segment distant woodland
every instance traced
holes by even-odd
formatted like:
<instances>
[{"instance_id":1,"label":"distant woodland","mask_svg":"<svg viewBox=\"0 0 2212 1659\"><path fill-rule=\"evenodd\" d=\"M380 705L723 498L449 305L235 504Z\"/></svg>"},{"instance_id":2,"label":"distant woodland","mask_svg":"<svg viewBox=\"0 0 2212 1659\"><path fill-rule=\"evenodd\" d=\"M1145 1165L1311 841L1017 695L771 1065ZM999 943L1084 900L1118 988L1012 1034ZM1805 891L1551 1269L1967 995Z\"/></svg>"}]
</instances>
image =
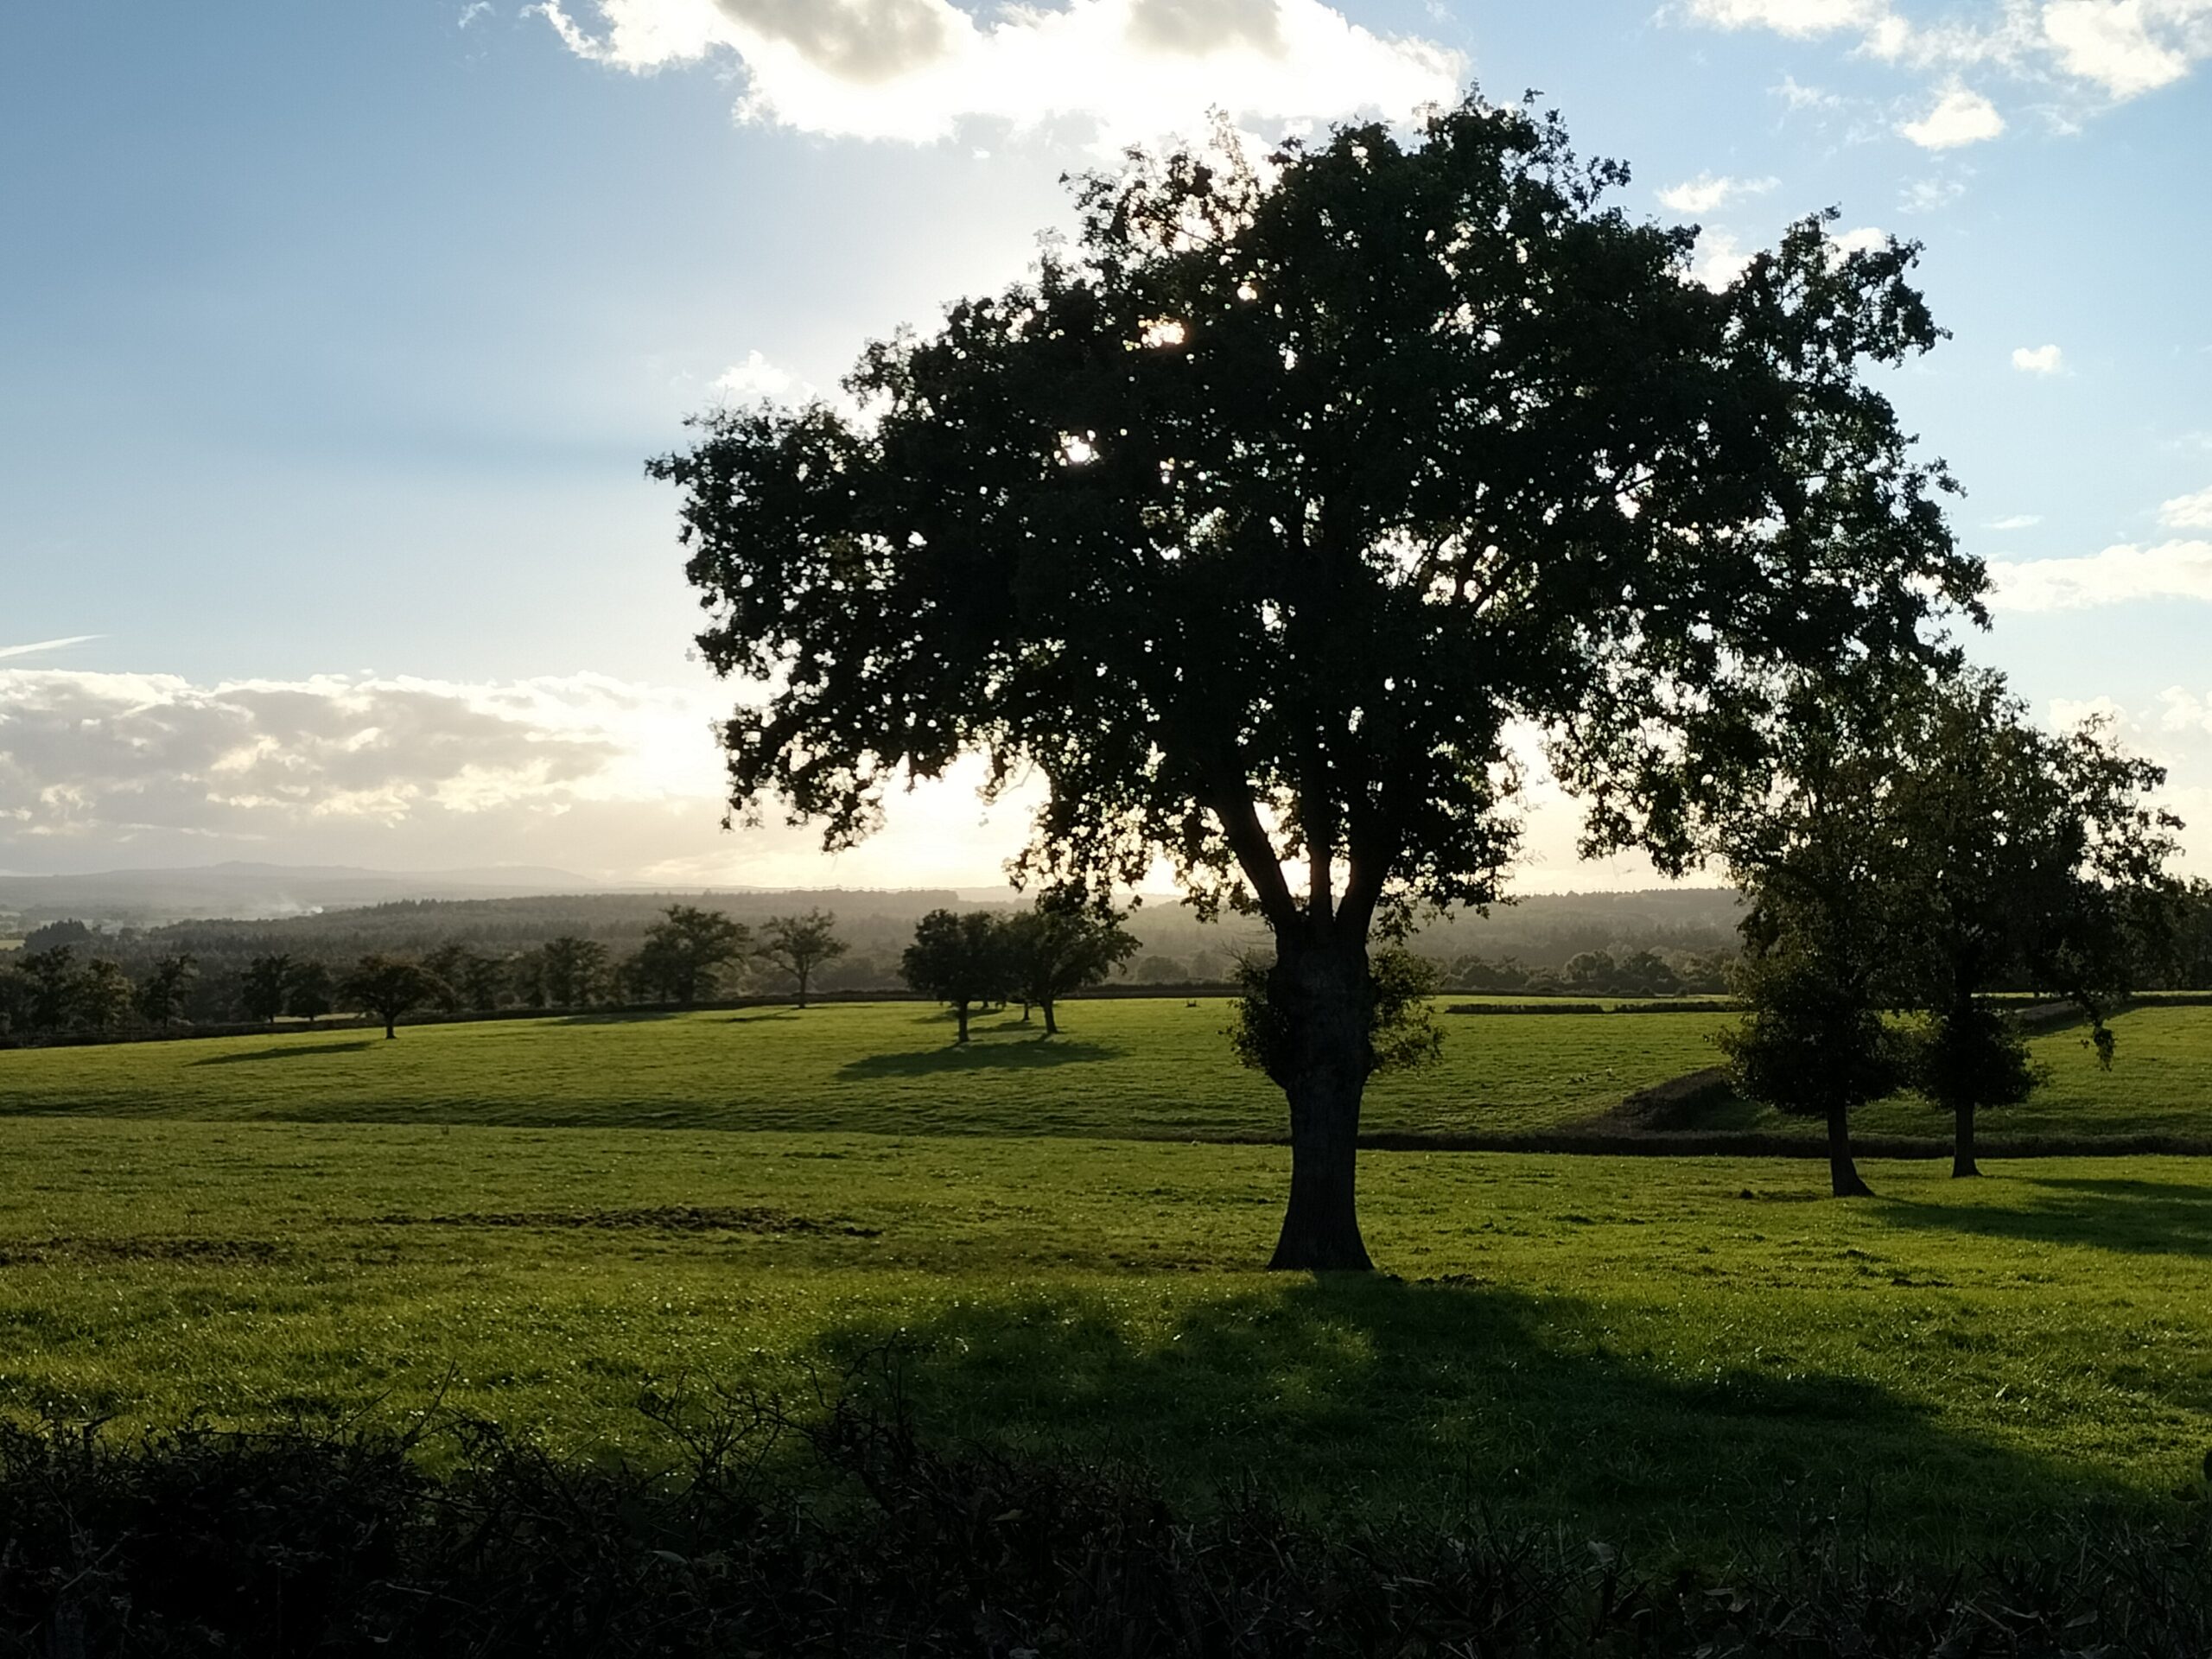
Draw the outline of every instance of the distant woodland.
<instances>
[{"instance_id":1,"label":"distant woodland","mask_svg":"<svg viewBox=\"0 0 2212 1659\"><path fill-rule=\"evenodd\" d=\"M188 920L145 926L0 917L0 938L13 942L0 963L66 945L79 961L107 960L142 983L165 962L190 957L194 970L180 988L179 1020L198 1026L248 1019L244 992L250 963L279 956L339 970L370 954L425 960L454 946L512 969L500 1006L530 1006L533 956L557 939L592 940L614 962L632 955L672 902L716 911L758 931L772 916L818 909L833 913L847 952L822 966L815 988L826 993L905 990L898 966L920 918L932 910L1014 909L1014 902L982 905L950 890L584 893L393 901L275 918ZM1532 897L1484 914L1446 914L1419 928L1411 945L1436 965L1440 988L1452 992L1647 995L1719 992L1737 944L1738 895L1722 888ZM1113 976L1122 985L1226 986L1241 956L1267 950L1265 929L1240 917L1206 925L1173 899L1151 898L1136 908L1127 925L1141 947ZM716 995L779 993L789 987L771 964L755 960L729 969L712 988Z\"/></svg>"}]
</instances>

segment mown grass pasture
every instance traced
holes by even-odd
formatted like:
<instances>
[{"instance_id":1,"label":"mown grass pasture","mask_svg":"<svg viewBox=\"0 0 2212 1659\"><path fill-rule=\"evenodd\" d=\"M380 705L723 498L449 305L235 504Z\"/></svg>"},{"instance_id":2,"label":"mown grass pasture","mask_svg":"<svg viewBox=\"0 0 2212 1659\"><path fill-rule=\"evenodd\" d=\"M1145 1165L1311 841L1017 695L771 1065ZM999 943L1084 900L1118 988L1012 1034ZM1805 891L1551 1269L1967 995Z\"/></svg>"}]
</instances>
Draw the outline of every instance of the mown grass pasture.
<instances>
[{"instance_id":1,"label":"mown grass pasture","mask_svg":"<svg viewBox=\"0 0 2212 1659\"><path fill-rule=\"evenodd\" d=\"M1264 1079L1232 1064L1222 1032L1230 1016L1225 999L1079 1001L1067 1007L1063 1035L1048 1042L1012 1014L977 1021L976 1042L956 1048L949 1018L925 1004L899 1002L660 1014L595 1014L409 1027L389 1044L375 1031L284 1027L266 1035L16 1052L0 1056L0 1112L253 1121L1268 1140L1283 1133L1281 1097ZM1506 1136L1591 1125L1635 1090L1716 1062L1709 1036L1731 1017L1708 1013L1439 1015L1446 1036L1441 1065L1371 1084L1363 1123L1371 1133ZM2120 1016L2118 1063L2101 1072L2076 1029L2047 1033L2033 1046L2050 1080L2026 1106L1987 1118L1983 1134L1993 1141L2157 1135L2212 1137L2212 1007L2147 1007ZM1858 1122L1868 1135L1942 1136L1948 1122L1915 1099L1871 1107ZM1812 1126L1738 1103L1723 1103L1689 1128L1812 1134Z\"/></svg>"},{"instance_id":2,"label":"mown grass pasture","mask_svg":"<svg viewBox=\"0 0 2212 1659\"><path fill-rule=\"evenodd\" d=\"M2059 1517L2161 1511L2197 1491L2212 1432L2212 1185L2203 1161L2152 1158L2017 1160L1959 1184L1937 1162L1871 1163L1878 1199L1834 1204L1813 1161L1370 1152L1362 1167L1368 1237L1388 1276L1349 1283L1262 1274L1288 1171L1281 1147L1192 1141L1273 1132L1278 1106L1223 1052L1221 1004L1081 1003L1050 1046L1001 1021L963 1054L916 1005L412 1028L391 1043L348 1032L0 1054L0 1408L19 1418L113 1419L116 1432L205 1413L221 1422L410 1419L434 1403L495 1417L576 1454L664 1451L636 1406L644 1389L749 1384L796 1392L890 1360L933 1433L1147 1466L1192 1503L1255 1476L1314 1516L1479 1514L1690 1556L1756 1553L1834 1525L1937 1555L2025 1540ZM1569 1122L1706 1057L1704 1015L1476 1016L1449 1025L1443 1067L1378 1087L1375 1121ZM2120 1067L2100 1075L2068 1033L2044 1039L2058 1096L2183 1122L2209 1010L2152 1010L2123 1021Z\"/></svg>"}]
</instances>

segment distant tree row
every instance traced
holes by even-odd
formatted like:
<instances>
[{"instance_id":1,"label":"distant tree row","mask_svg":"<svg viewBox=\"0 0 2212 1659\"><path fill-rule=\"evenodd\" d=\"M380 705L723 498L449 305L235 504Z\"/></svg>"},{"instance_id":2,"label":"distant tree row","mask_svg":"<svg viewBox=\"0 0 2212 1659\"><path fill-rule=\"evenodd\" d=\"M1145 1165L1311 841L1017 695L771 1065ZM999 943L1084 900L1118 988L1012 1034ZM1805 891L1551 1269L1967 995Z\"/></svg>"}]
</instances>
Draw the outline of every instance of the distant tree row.
<instances>
[{"instance_id":1,"label":"distant tree row","mask_svg":"<svg viewBox=\"0 0 2212 1659\"><path fill-rule=\"evenodd\" d=\"M235 974L228 1012L245 1021L268 1024L287 1016L314 1021L341 1008L376 1015L391 1033L400 1015L420 1007L487 1012L506 1007L576 1008L613 1004L690 1003L721 995L734 975L754 963L792 986L804 1007L824 967L847 952L832 913L818 910L768 918L758 934L718 911L680 903L667 906L637 950L620 961L598 940L569 934L523 951L497 957L454 941L418 957L405 952L369 951L344 967L281 951L252 956ZM188 1010L199 963L190 953L162 956L134 976L111 957L83 954L103 938L78 922L42 929L12 961L0 963L0 1032L16 1037L118 1034L133 1028L163 1028L190 1023Z\"/></svg>"}]
</instances>

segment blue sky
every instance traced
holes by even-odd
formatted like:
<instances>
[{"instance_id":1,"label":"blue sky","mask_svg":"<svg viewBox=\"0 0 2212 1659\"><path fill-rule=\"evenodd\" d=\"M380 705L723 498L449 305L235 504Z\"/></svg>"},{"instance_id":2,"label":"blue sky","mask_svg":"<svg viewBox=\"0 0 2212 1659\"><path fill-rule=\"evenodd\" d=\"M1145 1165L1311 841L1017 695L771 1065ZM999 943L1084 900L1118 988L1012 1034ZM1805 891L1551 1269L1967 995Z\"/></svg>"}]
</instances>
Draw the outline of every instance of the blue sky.
<instances>
[{"instance_id":1,"label":"blue sky","mask_svg":"<svg viewBox=\"0 0 2212 1659\"><path fill-rule=\"evenodd\" d=\"M248 857L415 868L520 861L620 879L987 882L1020 836L1019 811L984 814L957 785L906 801L882 843L828 865L799 833L721 834L706 722L720 695L685 652L694 625L667 495L642 480L642 458L682 442L682 416L718 397L831 386L864 340L1020 271L1039 229L1066 221L1060 175L1221 105L1260 136L1455 92L1542 91L1584 148L1632 163L1631 210L1701 222L1713 270L1806 210L1836 205L1841 230L1923 240L1923 284L1954 340L1890 386L1910 423L1968 486L1955 518L1967 543L2004 567L1995 628L1973 644L2051 720L2102 707L2172 771L2197 868L2212 871L2212 672L2197 646L2212 603L2212 0L1722 0L1535 5L1356 0L1044 0L1025 10L941 0L567 0L566 8L440 0L181 8L83 0L13 17L0 79L0 868L31 871ZM1567 813L1539 812L1529 886L1604 885L1637 873L1573 868Z\"/></svg>"}]
</instances>

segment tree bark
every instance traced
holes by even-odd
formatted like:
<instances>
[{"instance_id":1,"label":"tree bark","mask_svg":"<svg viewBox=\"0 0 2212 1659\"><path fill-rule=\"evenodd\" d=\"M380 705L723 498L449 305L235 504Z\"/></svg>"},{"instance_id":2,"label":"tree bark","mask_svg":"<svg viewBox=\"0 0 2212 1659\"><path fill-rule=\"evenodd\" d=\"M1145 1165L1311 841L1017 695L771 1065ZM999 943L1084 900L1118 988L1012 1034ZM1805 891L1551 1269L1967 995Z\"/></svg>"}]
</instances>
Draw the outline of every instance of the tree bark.
<instances>
[{"instance_id":1,"label":"tree bark","mask_svg":"<svg viewBox=\"0 0 2212 1659\"><path fill-rule=\"evenodd\" d=\"M1371 1060L1367 1006L1367 961L1363 945L1289 946L1278 939L1278 962L1268 976L1268 995L1281 1047L1272 1067L1287 1097L1291 1118L1292 1177L1290 1195L1271 1270L1367 1271L1373 1267L1360 1234L1356 1209L1357 1141L1362 1097Z\"/></svg>"},{"instance_id":2,"label":"tree bark","mask_svg":"<svg viewBox=\"0 0 2212 1659\"><path fill-rule=\"evenodd\" d=\"M1975 1128L1975 1109L1970 1103L1955 1108L1955 1148L1953 1178L1977 1177L1980 1174L1976 1159Z\"/></svg>"},{"instance_id":3,"label":"tree bark","mask_svg":"<svg viewBox=\"0 0 2212 1659\"><path fill-rule=\"evenodd\" d=\"M1054 1009L1054 1002L1051 1000L1045 1000L1039 1005L1044 1016L1044 1035L1048 1038L1058 1034Z\"/></svg>"},{"instance_id":4,"label":"tree bark","mask_svg":"<svg viewBox=\"0 0 2212 1659\"><path fill-rule=\"evenodd\" d=\"M387 1015L385 1021L385 1034L386 1040L396 1039L396 1016Z\"/></svg>"},{"instance_id":5,"label":"tree bark","mask_svg":"<svg viewBox=\"0 0 2212 1659\"><path fill-rule=\"evenodd\" d=\"M1829 1159L1833 1195L1838 1198L1873 1195L1857 1171L1850 1143L1847 1110L1840 1107L1833 1107L1827 1116Z\"/></svg>"},{"instance_id":6,"label":"tree bark","mask_svg":"<svg viewBox=\"0 0 2212 1659\"><path fill-rule=\"evenodd\" d=\"M957 1043L964 1045L969 1041L969 1025L970 1015L969 1006L964 1002L954 1004L957 1027Z\"/></svg>"}]
</instances>

